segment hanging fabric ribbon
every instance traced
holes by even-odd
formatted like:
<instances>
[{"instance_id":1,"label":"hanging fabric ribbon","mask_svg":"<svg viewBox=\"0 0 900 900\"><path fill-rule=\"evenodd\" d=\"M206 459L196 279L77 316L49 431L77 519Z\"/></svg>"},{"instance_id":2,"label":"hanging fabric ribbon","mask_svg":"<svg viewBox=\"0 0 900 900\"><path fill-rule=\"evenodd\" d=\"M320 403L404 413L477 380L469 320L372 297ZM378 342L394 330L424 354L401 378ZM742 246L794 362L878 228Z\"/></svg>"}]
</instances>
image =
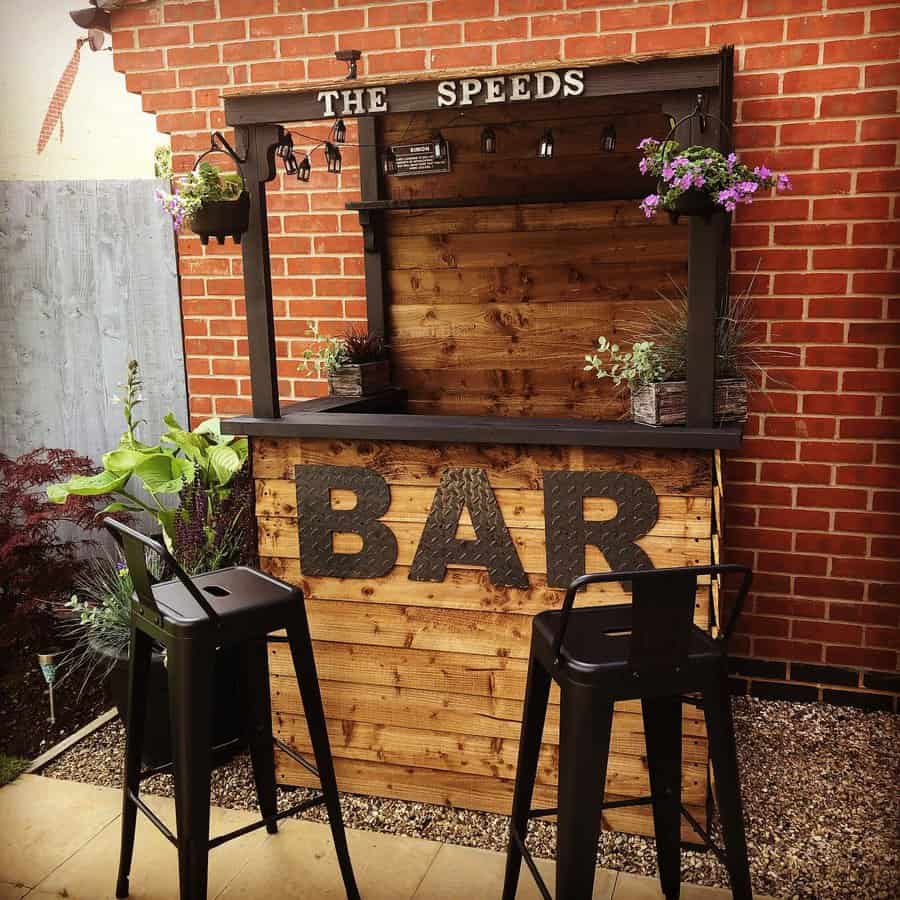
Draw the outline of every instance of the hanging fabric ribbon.
<instances>
[{"instance_id":1,"label":"hanging fabric ribbon","mask_svg":"<svg viewBox=\"0 0 900 900\"><path fill-rule=\"evenodd\" d=\"M76 40L75 50L56 86L42 124L37 144L37 154L42 153L58 123L60 127L60 140L62 140L63 133L62 112L70 94L79 68L81 47L87 40L80 38Z\"/></svg>"}]
</instances>

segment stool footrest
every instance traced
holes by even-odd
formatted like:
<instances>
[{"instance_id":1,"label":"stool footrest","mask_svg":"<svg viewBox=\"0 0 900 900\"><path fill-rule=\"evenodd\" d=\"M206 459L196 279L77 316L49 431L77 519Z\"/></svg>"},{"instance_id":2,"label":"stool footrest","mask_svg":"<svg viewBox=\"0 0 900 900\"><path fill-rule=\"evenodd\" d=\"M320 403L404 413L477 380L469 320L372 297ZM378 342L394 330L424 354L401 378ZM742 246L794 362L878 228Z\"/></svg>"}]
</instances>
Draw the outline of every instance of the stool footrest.
<instances>
[{"instance_id":1,"label":"stool footrest","mask_svg":"<svg viewBox=\"0 0 900 900\"><path fill-rule=\"evenodd\" d=\"M553 900L553 898L524 841L519 834L515 826L511 826L511 834L526 864L534 879L543 900Z\"/></svg>"},{"instance_id":2,"label":"stool footrest","mask_svg":"<svg viewBox=\"0 0 900 900\"><path fill-rule=\"evenodd\" d=\"M316 777L319 777L318 769L314 766L300 754L287 745L278 738L273 736L274 743L281 751L285 753L295 762L300 765Z\"/></svg>"},{"instance_id":3,"label":"stool footrest","mask_svg":"<svg viewBox=\"0 0 900 900\"><path fill-rule=\"evenodd\" d=\"M325 796L320 794L288 808L272 816L269 816L220 836L210 839L208 846L209 851L226 842L278 821L282 819L321 805L325 802Z\"/></svg>"},{"instance_id":4,"label":"stool footrest","mask_svg":"<svg viewBox=\"0 0 900 900\"><path fill-rule=\"evenodd\" d=\"M704 843L709 850L711 850L721 863L727 867L728 863L724 851L713 842L708 832L702 827L685 807L681 805L680 810L682 815L691 827Z\"/></svg>"},{"instance_id":5,"label":"stool footrest","mask_svg":"<svg viewBox=\"0 0 900 900\"><path fill-rule=\"evenodd\" d=\"M628 799L606 802L601 805L601 810L640 805L650 805L654 801L652 796L639 797L641 798ZM528 814L528 819L539 818L556 815L558 811L558 808L531 809Z\"/></svg>"},{"instance_id":6,"label":"stool footrest","mask_svg":"<svg viewBox=\"0 0 900 900\"><path fill-rule=\"evenodd\" d=\"M128 794L129 798L136 806L149 820L172 844L177 846L177 838L153 810L148 807L133 791L129 789Z\"/></svg>"}]
</instances>

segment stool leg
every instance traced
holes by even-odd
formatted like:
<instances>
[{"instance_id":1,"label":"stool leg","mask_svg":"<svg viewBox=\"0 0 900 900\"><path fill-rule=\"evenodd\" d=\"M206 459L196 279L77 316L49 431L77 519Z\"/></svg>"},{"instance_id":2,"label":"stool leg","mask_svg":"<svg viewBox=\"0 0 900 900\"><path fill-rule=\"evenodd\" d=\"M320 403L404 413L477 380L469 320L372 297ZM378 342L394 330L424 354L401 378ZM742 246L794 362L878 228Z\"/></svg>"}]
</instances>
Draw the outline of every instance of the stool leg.
<instances>
[{"instance_id":1,"label":"stool leg","mask_svg":"<svg viewBox=\"0 0 900 900\"><path fill-rule=\"evenodd\" d=\"M715 778L715 788L724 839L727 864L733 897L737 900L752 900L752 893L743 816L735 738L730 697L727 686L727 676L724 669L704 692L704 709L711 757Z\"/></svg>"},{"instance_id":2,"label":"stool leg","mask_svg":"<svg viewBox=\"0 0 900 900\"><path fill-rule=\"evenodd\" d=\"M332 757L306 613L301 601L296 606L286 627L293 661L322 790L324 796L336 852L348 900L359 900L359 893L352 866L343 823Z\"/></svg>"},{"instance_id":3,"label":"stool leg","mask_svg":"<svg viewBox=\"0 0 900 900\"><path fill-rule=\"evenodd\" d=\"M514 900L520 874L522 855L514 835L518 835L523 844L527 836L528 822L546 714L551 678L532 652L529 662L526 686L515 783L503 895L503 900Z\"/></svg>"},{"instance_id":4,"label":"stool leg","mask_svg":"<svg viewBox=\"0 0 900 900\"><path fill-rule=\"evenodd\" d=\"M137 808L130 795L139 796L141 759L147 708L148 686L152 656L152 643L148 634L131 627L128 697L128 719L126 727L126 750L123 783L123 797L120 858L116 889L116 898L126 898L129 893L129 875L132 862L136 826Z\"/></svg>"},{"instance_id":5,"label":"stool leg","mask_svg":"<svg viewBox=\"0 0 900 900\"><path fill-rule=\"evenodd\" d=\"M276 782L269 676L266 639L251 641L241 647L243 670L242 687L244 691L243 707L247 742L250 753L256 790L260 809L263 818L276 815L277 809ZM278 832L277 822L272 821L265 828L270 835Z\"/></svg>"},{"instance_id":6,"label":"stool leg","mask_svg":"<svg viewBox=\"0 0 900 900\"><path fill-rule=\"evenodd\" d=\"M211 728L213 693L214 645L201 639L174 641L169 648L167 661L171 726L173 747L180 900L206 900L207 892L211 755Z\"/></svg>"},{"instance_id":7,"label":"stool leg","mask_svg":"<svg viewBox=\"0 0 900 900\"><path fill-rule=\"evenodd\" d=\"M562 687L560 715L559 780L558 786L556 900L590 900L593 890L613 714L613 701L595 697L595 690L577 685L567 685Z\"/></svg>"},{"instance_id":8,"label":"stool leg","mask_svg":"<svg viewBox=\"0 0 900 900\"><path fill-rule=\"evenodd\" d=\"M660 883L666 900L677 900L680 893L680 846L682 739L682 706L680 697L642 698L642 709L653 806L654 827Z\"/></svg>"}]
</instances>

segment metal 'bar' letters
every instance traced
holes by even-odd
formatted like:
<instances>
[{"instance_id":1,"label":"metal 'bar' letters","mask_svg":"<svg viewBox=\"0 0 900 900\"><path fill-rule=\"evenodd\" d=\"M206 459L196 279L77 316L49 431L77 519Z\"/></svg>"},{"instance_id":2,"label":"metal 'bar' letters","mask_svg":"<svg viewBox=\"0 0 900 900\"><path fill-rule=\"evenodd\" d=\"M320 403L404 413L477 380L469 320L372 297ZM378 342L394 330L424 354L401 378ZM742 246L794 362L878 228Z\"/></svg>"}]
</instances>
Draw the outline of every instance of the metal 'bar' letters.
<instances>
[{"instance_id":1,"label":"metal 'bar' letters","mask_svg":"<svg viewBox=\"0 0 900 900\"><path fill-rule=\"evenodd\" d=\"M486 567L492 583L498 586L527 588L529 584L485 471L479 468L453 468L443 473L432 504L427 521L412 564L409 578L413 580L439 582L444 580L448 563L461 563ZM463 509L468 509L476 535L476 540L461 540L455 537Z\"/></svg>"},{"instance_id":2,"label":"metal 'bar' letters","mask_svg":"<svg viewBox=\"0 0 900 900\"><path fill-rule=\"evenodd\" d=\"M386 481L375 472L365 468L321 465L299 465L295 467L297 492L301 567L305 575L340 577L374 578L386 575L396 564L398 550L395 535L378 518L386 513L390 503L390 490ZM333 545L334 533L354 533L362 539L363 548L355 553L335 552ZM333 509L330 492L334 489L345 489L357 495L357 505L351 509Z\"/></svg>"},{"instance_id":3,"label":"metal 'bar' letters","mask_svg":"<svg viewBox=\"0 0 900 900\"><path fill-rule=\"evenodd\" d=\"M654 568L646 552L634 542L651 530L658 520L659 506L656 494L650 483L638 476L624 472L545 471L543 475L547 556L548 586L566 587L577 577L585 573L585 546L591 544L601 550L612 570ZM585 521L583 504L586 497L607 497L615 501L618 507L615 517L602 521Z\"/></svg>"}]
</instances>

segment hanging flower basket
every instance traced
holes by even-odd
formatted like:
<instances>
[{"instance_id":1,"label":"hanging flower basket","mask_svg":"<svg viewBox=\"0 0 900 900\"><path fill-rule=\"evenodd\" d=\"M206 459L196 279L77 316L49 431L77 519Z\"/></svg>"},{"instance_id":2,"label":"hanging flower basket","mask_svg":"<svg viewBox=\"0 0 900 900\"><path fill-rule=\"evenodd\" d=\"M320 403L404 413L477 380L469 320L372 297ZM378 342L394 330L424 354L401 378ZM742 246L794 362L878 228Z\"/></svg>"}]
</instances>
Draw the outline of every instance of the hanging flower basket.
<instances>
[{"instance_id":1,"label":"hanging flower basket","mask_svg":"<svg viewBox=\"0 0 900 900\"><path fill-rule=\"evenodd\" d=\"M198 157L190 173L175 180L175 190L171 195L157 190L157 196L164 208L172 217L175 230L179 230L186 223L205 246L211 237L215 237L220 245L230 235L238 245L249 226L250 201L241 167L243 162L220 132L213 132L210 148ZM213 152L229 156L237 164L237 174L221 173L217 167L204 160ZM157 166L160 177L173 178L170 163L166 166Z\"/></svg>"},{"instance_id":2,"label":"hanging flower basket","mask_svg":"<svg viewBox=\"0 0 900 900\"><path fill-rule=\"evenodd\" d=\"M682 216L700 216L708 221L714 214L734 211L738 204L751 204L757 192L774 187L777 191L789 190L791 186L787 175L773 172L765 166L750 168L742 163L734 153L725 154L715 147L700 145L683 147L673 138L679 126L691 120L698 120L701 133L710 119L717 122L726 134L730 129L718 117L702 111L702 97L698 97L697 106L693 112L674 123L663 141L650 137L643 139L637 146L645 153L638 166L642 174L655 176L658 180L656 192L645 197L640 206L649 219L661 209L667 211L674 224Z\"/></svg>"}]
</instances>

